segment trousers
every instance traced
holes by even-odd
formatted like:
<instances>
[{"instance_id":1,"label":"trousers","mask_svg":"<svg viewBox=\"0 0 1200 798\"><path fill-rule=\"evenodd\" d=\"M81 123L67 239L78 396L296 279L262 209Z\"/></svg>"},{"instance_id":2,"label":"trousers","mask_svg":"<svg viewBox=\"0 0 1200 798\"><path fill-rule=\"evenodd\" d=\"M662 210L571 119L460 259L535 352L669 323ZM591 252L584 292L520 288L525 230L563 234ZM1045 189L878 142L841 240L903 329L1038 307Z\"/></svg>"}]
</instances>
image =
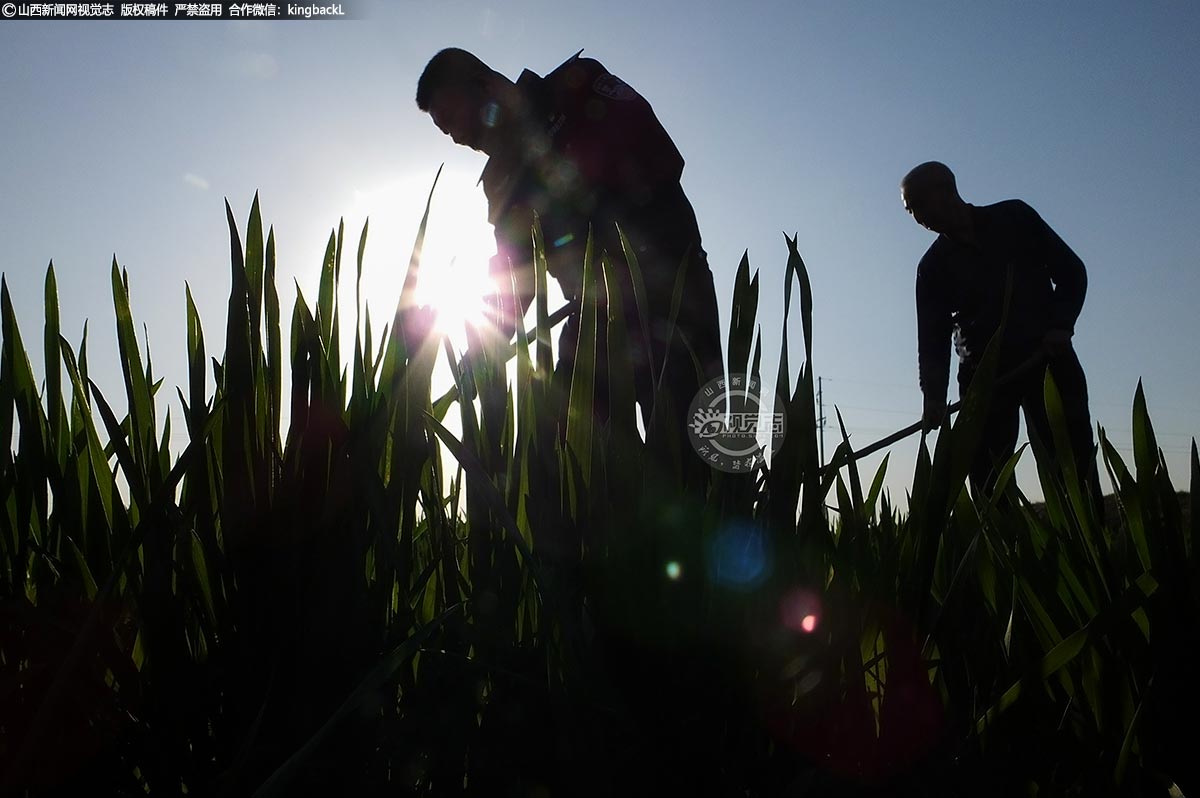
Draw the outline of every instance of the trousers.
<instances>
[{"instance_id":1,"label":"trousers","mask_svg":"<svg viewBox=\"0 0 1200 798\"><path fill-rule=\"evenodd\" d=\"M1030 440L1037 442L1042 450L1056 461L1063 456L1072 457L1078 473L1096 502L1101 497L1085 374L1075 351L1071 349L1065 353L1048 358L1045 363L1030 369L995 389L988 412L982 442L970 470L970 482L976 495L992 493L1000 470L1015 451L1019 428L1019 413L1023 411ZM1052 375L1061 397L1070 452L1057 451L1044 400L1044 382L1047 368ZM966 364L960 367L958 376L960 395L964 395L976 370ZM1009 362L1021 360L1010 357Z\"/></svg>"},{"instance_id":2,"label":"trousers","mask_svg":"<svg viewBox=\"0 0 1200 798\"><path fill-rule=\"evenodd\" d=\"M723 374L720 338L714 283L703 249L689 257L685 266L646 272L647 324L649 338L647 342L631 288L623 287L622 298L626 351L610 352L608 310L603 302L597 311L593 416L598 425L607 423L610 413L610 364L620 357L628 363L633 375L635 399L641 410L643 427L649 434L652 425L669 432L677 443L681 483L699 488L707 483L709 466L692 451L687 437L689 405L706 381ZM581 326L580 312L567 319L560 337L554 380L566 397L576 365ZM678 268L685 268L683 296L673 330L669 323L671 297ZM671 261L655 262L647 257L642 263L663 266ZM662 391L657 398L669 401L656 407L656 387Z\"/></svg>"}]
</instances>

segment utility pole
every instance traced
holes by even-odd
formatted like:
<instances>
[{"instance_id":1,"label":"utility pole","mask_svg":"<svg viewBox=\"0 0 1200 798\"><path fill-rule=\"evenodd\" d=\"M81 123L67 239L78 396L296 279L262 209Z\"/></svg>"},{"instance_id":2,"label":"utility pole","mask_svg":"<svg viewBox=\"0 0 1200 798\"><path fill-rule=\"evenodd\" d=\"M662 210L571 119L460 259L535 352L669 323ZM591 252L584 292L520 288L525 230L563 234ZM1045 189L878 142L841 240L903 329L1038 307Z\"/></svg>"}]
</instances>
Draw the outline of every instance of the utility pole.
<instances>
[{"instance_id":1,"label":"utility pole","mask_svg":"<svg viewBox=\"0 0 1200 798\"><path fill-rule=\"evenodd\" d=\"M820 434L820 449L819 454L821 467L825 465L825 451L824 436L826 421L823 405L823 398L822 377L818 376L818 389L817 394L818 414L817 423Z\"/></svg>"}]
</instances>

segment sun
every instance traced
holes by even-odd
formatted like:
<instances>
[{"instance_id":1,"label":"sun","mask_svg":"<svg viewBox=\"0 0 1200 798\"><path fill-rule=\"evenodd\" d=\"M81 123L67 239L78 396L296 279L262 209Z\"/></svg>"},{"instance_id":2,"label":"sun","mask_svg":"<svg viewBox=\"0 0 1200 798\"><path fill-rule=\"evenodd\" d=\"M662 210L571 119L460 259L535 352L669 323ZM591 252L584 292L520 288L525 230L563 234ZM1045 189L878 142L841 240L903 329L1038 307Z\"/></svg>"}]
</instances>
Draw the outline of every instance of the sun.
<instances>
[{"instance_id":1,"label":"sun","mask_svg":"<svg viewBox=\"0 0 1200 798\"><path fill-rule=\"evenodd\" d=\"M476 259L453 257L445 265L427 266L429 262L423 257L422 268L418 278L417 295L417 304L429 306L436 311L435 331L443 335L449 336L456 349L461 349L460 343L465 345L465 332L468 325L480 326L486 323L488 306L487 298L495 293L495 286L488 274L486 256L481 270Z\"/></svg>"},{"instance_id":2,"label":"sun","mask_svg":"<svg viewBox=\"0 0 1200 798\"><path fill-rule=\"evenodd\" d=\"M496 249L492 226L487 221L487 203L476 176L450 171L443 172L433 192L417 278L416 300L419 305L428 305L437 312L436 331L448 337L456 352L466 351L466 326L486 324L487 297L495 292L487 266ZM397 303L430 186L415 179L406 179L355 192L353 217L371 218L366 260L371 264L364 268L363 295L375 319L382 311L390 315Z\"/></svg>"}]
</instances>

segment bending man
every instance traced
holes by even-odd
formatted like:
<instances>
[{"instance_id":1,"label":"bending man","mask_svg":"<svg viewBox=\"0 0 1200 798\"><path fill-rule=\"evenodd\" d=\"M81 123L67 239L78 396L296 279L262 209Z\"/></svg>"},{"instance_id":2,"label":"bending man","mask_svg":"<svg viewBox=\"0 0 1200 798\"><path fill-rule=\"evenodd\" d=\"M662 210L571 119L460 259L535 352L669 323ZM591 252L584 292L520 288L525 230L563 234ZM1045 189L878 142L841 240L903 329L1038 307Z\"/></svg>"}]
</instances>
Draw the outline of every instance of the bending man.
<instances>
[{"instance_id":1,"label":"bending man","mask_svg":"<svg viewBox=\"0 0 1200 798\"><path fill-rule=\"evenodd\" d=\"M535 212L542 227L549 270L568 299L578 302L582 296L584 248L590 229L594 238L594 272L601 282L600 256L603 252L616 267L629 344L628 358L633 367L637 400L648 423L658 369L680 420L703 380L722 372L716 297L694 212L679 183L684 161L646 100L597 61L576 55L542 78L526 69L515 83L464 50L451 48L435 54L418 81L417 103L453 141L489 155L481 178L498 247L489 269L501 295L495 321L501 335L510 338L534 297L531 232ZM649 342L643 334L617 224L631 242L646 284ZM606 310L601 306L597 346L595 407L602 422L608 415ZM579 312L569 318L559 339L558 384L569 384L580 331ZM682 268L684 281L683 299L674 336L668 330L672 290Z\"/></svg>"},{"instance_id":2,"label":"bending man","mask_svg":"<svg viewBox=\"0 0 1200 798\"><path fill-rule=\"evenodd\" d=\"M1088 276L1081 260L1029 205L1016 199L978 207L962 201L951 169L938 162L926 162L909 171L900 185L904 206L916 222L939 235L918 264L916 284L920 384L924 397L923 421L927 430L939 427L945 415L951 334L959 360L959 391L964 394L987 344L1000 327L1010 271L1012 283L1011 302L1000 347L999 374L1006 375L1041 354L1045 362L998 386L991 400L982 446L970 471L973 490L990 493L999 470L1014 451L1018 432L1018 410L1023 408L1029 433L1051 453L1055 449L1043 398L1044 368L1048 366L1062 397L1072 455L1079 473L1097 498L1099 491L1085 376L1072 344L1075 323L1084 303Z\"/></svg>"}]
</instances>

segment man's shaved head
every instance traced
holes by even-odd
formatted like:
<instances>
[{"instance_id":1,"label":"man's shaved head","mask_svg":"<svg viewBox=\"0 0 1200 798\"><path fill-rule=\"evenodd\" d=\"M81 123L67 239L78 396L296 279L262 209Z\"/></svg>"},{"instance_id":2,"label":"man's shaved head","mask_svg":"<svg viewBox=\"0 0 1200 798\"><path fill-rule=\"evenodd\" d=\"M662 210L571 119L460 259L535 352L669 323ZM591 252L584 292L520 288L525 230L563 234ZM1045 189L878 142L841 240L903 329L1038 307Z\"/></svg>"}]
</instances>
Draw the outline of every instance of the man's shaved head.
<instances>
[{"instance_id":1,"label":"man's shaved head","mask_svg":"<svg viewBox=\"0 0 1200 798\"><path fill-rule=\"evenodd\" d=\"M428 112L436 92L441 88L461 86L486 79L495 72L475 55L461 48L446 48L434 55L424 69L418 81L416 100L419 110Z\"/></svg>"},{"instance_id":2,"label":"man's shaved head","mask_svg":"<svg viewBox=\"0 0 1200 798\"><path fill-rule=\"evenodd\" d=\"M448 135L457 143L493 155L503 140L499 130L510 116L511 92L515 85L470 52L459 48L446 48L437 53L428 63L418 81L416 99L419 109L429 114L438 128Z\"/></svg>"},{"instance_id":3,"label":"man's shaved head","mask_svg":"<svg viewBox=\"0 0 1200 798\"><path fill-rule=\"evenodd\" d=\"M916 166L905 175L900 184L902 202L905 208L920 225L940 234L961 235L971 226L970 218L966 204L959 195L954 174L945 164L935 161L929 161Z\"/></svg>"},{"instance_id":4,"label":"man's shaved head","mask_svg":"<svg viewBox=\"0 0 1200 798\"><path fill-rule=\"evenodd\" d=\"M915 167L906 174L901 182L901 188L903 192L918 191L933 188L950 189L957 194L956 179L950 168L943 163L936 161L928 161Z\"/></svg>"}]
</instances>

